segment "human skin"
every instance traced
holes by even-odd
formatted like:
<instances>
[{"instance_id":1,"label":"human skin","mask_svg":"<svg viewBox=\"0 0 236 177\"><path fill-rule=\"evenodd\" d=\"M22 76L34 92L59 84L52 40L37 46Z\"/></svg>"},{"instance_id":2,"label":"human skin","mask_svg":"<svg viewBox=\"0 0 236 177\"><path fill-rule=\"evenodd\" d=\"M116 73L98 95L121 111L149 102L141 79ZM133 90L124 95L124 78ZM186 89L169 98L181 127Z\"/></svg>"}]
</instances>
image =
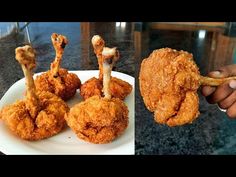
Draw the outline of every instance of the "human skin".
<instances>
[{"instance_id":1,"label":"human skin","mask_svg":"<svg viewBox=\"0 0 236 177\"><path fill-rule=\"evenodd\" d=\"M202 86L201 91L203 96L205 96L208 103L213 104L218 104L219 107L226 110L226 113L229 118L236 118L236 80L230 80L226 81L222 84L216 87L206 86ZM229 65L222 67L215 71L208 73L208 77L209 76L213 78L220 78L231 77L236 75L236 64L232 64L234 65Z\"/></svg>"}]
</instances>

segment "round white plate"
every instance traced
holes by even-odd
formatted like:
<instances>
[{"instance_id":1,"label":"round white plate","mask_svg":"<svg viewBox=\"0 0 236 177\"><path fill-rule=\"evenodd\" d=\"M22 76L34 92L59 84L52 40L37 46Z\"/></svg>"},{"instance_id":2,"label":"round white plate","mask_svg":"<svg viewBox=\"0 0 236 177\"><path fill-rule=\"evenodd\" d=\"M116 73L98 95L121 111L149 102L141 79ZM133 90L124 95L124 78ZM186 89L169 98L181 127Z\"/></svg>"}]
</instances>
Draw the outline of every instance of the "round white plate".
<instances>
[{"instance_id":1,"label":"round white plate","mask_svg":"<svg viewBox=\"0 0 236 177\"><path fill-rule=\"evenodd\" d=\"M135 79L128 75L118 72L112 71L112 76L119 78L128 82L134 87L131 93L125 100L125 102L129 109L129 126L122 135L112 142L108 144L92 144L79 139L77 137L72 131L69 127L57 135L43 140L33 142L29 141L23 140L12 134L3 121L0 121L0 151L6 154L88 154L134 154L134 95ZM0 102L0 110L3 106L14 103L17 99L18 100L22 99L25 89L25 79L23 78L12 85L2 98ZM76 74L77 74L83 84L89 78L98 76L98 70L87 70L85 71L69 71ZM67 102L70 107L82 101L78 90L76 94L72 99ZM35 76L39 74L38 72Z\"/></svg>"}]
</instances>

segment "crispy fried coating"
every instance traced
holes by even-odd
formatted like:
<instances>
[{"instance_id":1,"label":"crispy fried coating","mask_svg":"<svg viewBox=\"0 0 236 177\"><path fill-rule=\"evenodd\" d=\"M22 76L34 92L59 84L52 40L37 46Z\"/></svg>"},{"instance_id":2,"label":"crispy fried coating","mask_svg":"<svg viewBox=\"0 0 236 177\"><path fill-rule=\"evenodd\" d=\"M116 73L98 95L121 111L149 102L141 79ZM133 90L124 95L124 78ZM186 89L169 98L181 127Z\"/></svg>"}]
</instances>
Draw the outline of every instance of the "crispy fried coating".
<instances>
[{"instance_id":1,"label":"crispy fried coating","mask_svg":"<svg viewBox=\"0 0 236 177\"><path fill-rule=\"evenodd\" d=\"M119 99L123 100L131 93L132 89L132 85L131 85L127 82L122 80L115 77L111 77L110 88L111 96L115 98L119 98ZM102 80L97 79L97 78L94 77L88 80L83 84L82 85L80 89L80 94L84 100L88 98L96 95L103 96L102 88L103 83Z\"/></svg>"},{"instance_id":2,"label":"crispy fried coating","mask_svg":"<svg viewBox=\"0 0 236 177\"><path fill-rule=\"evenodd\" d=\"M13 133L23 139L32 141L47 138L52 136L60 132L66 123L64 117L65 113L69 111L69 108L63 100L57 96L49 92L37 91L34 83L32 70L36 65L35 57L36 59L35 51L30 45L24 45L26 46L16 48L15 53L16 59L20 64L24 73L26 82L26 99L21 101L16 102L3 108L0 113L0 119L2 119Z\"/></svg>"},{"instance_id":3,"label":"crispy fried coating","mask_svg":"<svg viewBox=\"0 0 236 177\"><path fill-rule=\"evenodd\" d=\"M108 58L114 57L113 58L111 68L112 68L115 63L115 62L119 60L120 56L119 52L116 47L112 48L105 47L105 41L98 35L94 35L91 41L94 49L94 53L96 54L98 62L99 68L99 78L97 79L94 77L88 80L83 84L82 85L80 89L80 94L84 100L92 96L97 95L103 96L103 89L102 91L104 69L103 66L103 62ZM127 82L117 78L113 77L112 76L110 84L110 88L111 96L117 98L124 100L126 96L130 94L132 90L132 85L131 85Z\"/></svg>"},{"instance_id":4,"label":"crispy fried coating","mask_svg":"<svg viewBox=\"0 0 236 177\"><path fill-rule=\"evenodd\" d=\"M101 96L103 95L102 91L103 85L102 86L102 81L94 77L92 78L91 78L81 85L80 92L81 97L85 100L93 96L98 95L96 96Z\"/></svg>"},{"instance_id":5,"label":"crispy fried coating","mask_svg":"<svg viewBox=\"0 0 236 177\"><path fill-rule=\"evenodd\" d=\"M71 108L70 112L66 114L65 118L69 126L76 134L80 138L86 141L93 143L100 144L109 143L124 132L128 125L128 109L124 102L117 98L108 99L97 96L93 96Z\"/></svg>"},{"instance_id":6,"label":"crispy fried coating","mask_svg":"<svg viewBox=\"0 0 236 177\"><path fill-rule=\"evenodd\" d=\"M132 85L127 82L115 77L111 77L110 87L111 95L112 97L119 98L119 99L123 100L131 93L132 89Z\"/></svg>"},{"instance_id":7,"label":"crispy fried coating","mask_svg":"<svg viewBox=\"0 0 236 177\"><path fill-rule=\"evenodd\" d=\"M147 58L143 60L141 66L139 76L140 91L146 106L149 111L154 112L155 121L162 124L166 124L170 126L176 126L183 125L187 123L192 123L196 119L199 114L198 110L199 104L198 96L196 92L199 87L200 83L200 74L197 65L194 63L192 54L184 51L179 51L168 48L164 48L157 50L153 51L151 55Z\"/></svg>"},{"instance_id":8,"label":"crispy fried coating","mask_svg":"<svg viewBox=\"0 0 236 177\"><path fill-rule=\"evenodd\" d=\"M111 73L113 65L116 60L117 52L116 48L111 49L107 48L102 54L103 58L102 62L103 72L103 79L102 86L104 97L98 96L99 95L93 96L78 104L71 108L70 112L64 116L67 122L67 123L76 134L80 138L84 140L92 143L99 144L109 143L124 132L128 125L128 109L124 102L117 98L112 98L110 89L111 77ZM92 78L92 83L93 81L96 88L96 79ZM93 87L89 89L94 89Z\"/></svg>"},{"instance_id":9,"label":"crispy fried coating","mask_svg":"<svg viewBox=\"0 0 236 177\"><path fill-rule=\"evenodd\" d=\"M9 105L3 108L0 113L0 117L6 124L13 133L23 139L33 141L42 139L50 137L59 133L63 128L66 124L64 117L65 113L69 111L69 107L65 103L64 101L55 95L49 92L36 92L40 102L41 109L35 118L31 117L28 110L26 106L26 100L19 101L11 105Z\"/></svg>"},{"instance_id":10,"label":"crispy fried coating","mask_svg":"<svg viewBox=\"0 0 236 177\"><path fill-rule=\"evenodd\" d=\"M60 65L64 51L65 47L68 43L68 41L66 37L65 36L54 33L51 36L52 43L54 47L56 54L54 61L51 64L50 70L37 77L35 81L36 89L39 90L44 91L48 91L55 94L60 97L65 101L69 99L75 95L77 89L79 89L81 85L81 82L77 75L68 72L66 69L60 68Z\"/></svg>"},{"instance_id":11,"label":"crispy fried coating","mask_svg":"<svg viewBox=\"0 0 236 177\"><path fill-rule=\"evenodd\" d=\"M60 80L58 82L57 78L55 78L51 77L51 73L52 72L48 71L36 77L35 82L35 83L37 90L42 91L48 91L55 94L64 100L68 100L69 99L75 95L77 89L80 88L81 84L81 82L77 75L73 73L68 73L68 71L66 69L60 68L58 73L59 73Z\"/></svg>"}]
</instances>

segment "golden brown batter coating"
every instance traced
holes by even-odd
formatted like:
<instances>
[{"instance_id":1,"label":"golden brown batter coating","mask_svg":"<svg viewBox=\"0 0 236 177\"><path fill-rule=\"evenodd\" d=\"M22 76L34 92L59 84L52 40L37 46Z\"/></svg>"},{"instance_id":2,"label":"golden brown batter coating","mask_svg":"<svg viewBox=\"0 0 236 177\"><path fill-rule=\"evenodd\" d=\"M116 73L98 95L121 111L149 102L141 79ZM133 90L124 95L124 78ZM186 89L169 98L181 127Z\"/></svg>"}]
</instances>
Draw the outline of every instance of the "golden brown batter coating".
<instances>
[{"instance_id":1,"label":"golden brown batter coating","mask_svg":"<svg viewBox=\"0 0 236 177\"><path fill-rule=\"evenodd\" d=\"M31 46L27 45L23 47L18 47L16 50L16 58L21 65L26 79L26 84L27 88L26 95L26 99L4 107L0 113L0 119L2 119L13 133L23 139L28 140L38 140L50 137L58 133L62 130L66 123L64 117L65 113L69 111L68 107L62 99L53 94L49 92L42 92L36 91L34 83L32 70L35 66L35 52Z\"/></svg>"},{"instance_id":2,"label":"golden brown batter coating","mask_svg":"<svg viewBox=\"0 0 236 177\"><path fill-rule=\"evenodd\" d=\"M52 77L51 78L51 73L52 72L48 71L36 77L35 83L37 90L44 91L48 91L55 94L60 97L64 100L68 100L69 99L75 95L77 89L80 87L81 83L77 75L73 73L68 73L68 71L66 69L60 68L58 73L59 73L60 80L61 81L57 82L59 80Z\"/></svg>"},{"instance_id":3,"label":"golden brown batter coating","mask_svg":"<svg viewBox=\"0 0 236 177\"><path fill-rule=\"evenodd\" d=\"M111 100L97 96L93 96L82 102L74 106L70 111L65 118L67 123L76 134L80 138L86 141L93 143L100 144L109 143L120 135L124 132L128 125L128 110L126 105L120 99L116 98L112 98Z\"/></svg>"},{"instance_id":4,"label":"golden brown batter coating","mask_svg":"<svg viewBox=\"0 0 236 177\"><path fill-rule=\"evenodd\" d=\"M26 100L19 101L11 105L5 107L1 110L0 117L5 123L12 132L16 135L23 139L32 141L47 138L57 134L63 129L66 124L64 117L65 113L69 111L68 107L62 99L53 94L49 92L37 92L36 96L37 95L40 101L41 110L40 110L35 118L32 118L26 105Z\"/></svg>"},{"instance_id":5,"label":"golden brown batter coating","mask_svg":"<svg viewBox=\"0 0 236 177\"><path fill-rule=\"evenodd\" d=\"M104 97L97 96L93 96L78 104L71 108L70 112L65 116L67 123L76 134L80 138L84 140L89 142L98 144L109 143L120 135L124 132L128 125L128 109L124 102L117 98L112 98L110 89L111 73L113 62L115 59L115 51L112 49L106 49L108 50L102 54L107 58L103 61L103 85ZM108 55L111 51L113 55Z\"/></svg>"},{"instance_id":6,"label":"golden brown batter coating","mask_svg":"<svg viewBox=\"0 0 236 177\"><path fill-rule=\"evenodd\" d=\"M193 60L193 56L189 53L184 51L178 51L168 48L161 48L163 49L156 50L147 58L142 61L139 78L140 90L143 99L146 106L150 111L155 113L155 119L158 123L165 124L172 126L182 125L191 122L196 119L199 114L198 109L199 105L198 102L197 90L200 84L200 74L196 65Z\"/></svg>"},{"instance_id":7,"label":"golden brown batter coating","mask_svg":"<svg viewBox=\"0 0 236 177\"><path fill-rule=\"evenodd\" d=\"M80 89L80 93L81 97L85 100L91 97L96 95L99 96L103 96L102 89L103 88L102 81L94 77L92 78L91 78L82 84Z\"/></svg>"},{"instance_id":8,"label":"golden brown batter coating","mask_svg":"<svg viewBox=\"0 0 236 177\"><path fill-rule=\"evenodd\" d=\"M99 35L95 35L92 39L92 44L94 49L94 53L96 54L98 60L99 68L99 79L98 79L94 77L88 80L83 84L82 85L80 89L80 93L84 100L92 96L96 95L103 96L103 90L102 92L103 82L103 62L105 58L102 54L103 51L106 51L110 49L110 48L105 47L105 42ZM122 80L112 76L110 84L110 89L112 97L118 98L124 100L126 96L130 94L132 90L132 85L131 85L127 82ZM115 47L111 49L116 50L116 57L113 62L112 66L112 68L114 64L119 58L119 54L118 49L117 51Z\"/></svg>"},{"instance_id":9,"label":"golden brown batter coating","mask_svg":"<svg viewBox=\"0 0 236 177\"><path fill-rule=\"evenodd\" d=\"M76 92L76 90L80 88L81 84L81 82L77 75L73 73L68 73L67 69L60 68L60 65L65 46L68 42L67 38L65 36L56 34L57 33L53 33L51 37L52 42L56 52L56 56L54 61L51 64L51 69L48 71L36 77L35 82L35 83L37 90L44 91L48 91L55 94L60 97L64 100L67 100L74 96Z\"/></svg>"},{"instance_id":10,"label":"golden brown batter coating","mask_svg":"<svg viewBox=\"0 0 236 177\"><path fill-rule=\"evenodd\" d=\"M127 82L122 80L115 77L111 77L110 88L111 92L111 96L115 98L119 98L119 99L123 100L130 94L132 90L132 86ZM98 95L99 96L104 96L102 91L102 87L103 83L102 81L94 77L88 80L83 84L82 85L80 89L80 93L83 98L83 99L87 100L86 99L92 96Z\"/></svg>"}]
</instances>

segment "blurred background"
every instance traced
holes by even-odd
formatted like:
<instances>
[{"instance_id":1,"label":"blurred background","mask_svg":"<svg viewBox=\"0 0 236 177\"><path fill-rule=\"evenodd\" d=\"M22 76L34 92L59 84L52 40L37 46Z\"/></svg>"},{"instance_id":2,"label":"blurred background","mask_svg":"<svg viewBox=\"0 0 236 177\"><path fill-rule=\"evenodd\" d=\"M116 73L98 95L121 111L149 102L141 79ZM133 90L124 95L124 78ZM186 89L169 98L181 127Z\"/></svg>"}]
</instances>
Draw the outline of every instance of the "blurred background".
<instances>
[{"instance_id":1,"label":"blurred background","mask_svg":"<svg viewBox=\"0 0 236 177\"><path fill-rule=\"evenodd\" d=\"M62 67L71 70L91 70L98 69L97 60L94 54L90 41L93 35L98 34L102 36L109 47L117 46L120 51L121 57L115 66L114 70L128 74L136 78L136 106L135 118L136 134L136 154L236 154L236 121L228 119L224 112L221 112L216 105L209 105L199 92L200 102L200 109L201 115L193 124L180 127L170 128L163 125L156 124L153 119L153 114L146 109L140 96L138 78L140 64L143 59L147 57L153 50L164 47L168 47L180 50L185 50L192 53L202 75L206 74L210 71L222 66L229 64L236 63L235 43L236 41L236 22L80 22L18 22L0 22L0 99L12 84L23 77L20 65L16 62L14 50L17 47L24 44L30 44L37 50L37 66L35 72L40 72L48 70L51 62L54 60L55 54L50 37L53 32L59 33L64 35L68 38L69 42L65 50L62 62Z\"/></svg>"}]
</instances>

